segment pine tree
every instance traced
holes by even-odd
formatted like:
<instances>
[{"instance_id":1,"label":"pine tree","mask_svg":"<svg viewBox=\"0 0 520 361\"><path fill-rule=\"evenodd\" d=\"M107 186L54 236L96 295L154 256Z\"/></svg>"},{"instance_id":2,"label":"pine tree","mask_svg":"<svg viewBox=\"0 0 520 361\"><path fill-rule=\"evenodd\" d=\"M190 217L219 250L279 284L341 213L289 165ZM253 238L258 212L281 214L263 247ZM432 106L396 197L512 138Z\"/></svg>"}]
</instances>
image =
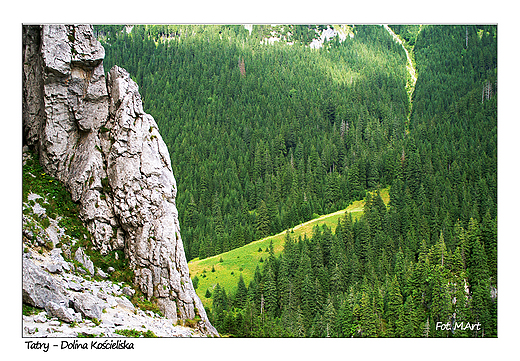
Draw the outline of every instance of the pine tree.
<instances>
[{"instance_id":1,"label":"pine tree","mask_svg":"<svg viewBox=\"0 0 520 361\"><path fill-rule=\"evenodd\" d=\"M304 321L304 314L300 307L298 307L297 311L296 326L296 330L295 334L299 337L305 337L307 333L306 323Z\"/></svg>"},{"instance_id":2,"label":"pine tree","mask_svg":"<svg viewBox=\"0 0 520 361\"><path fill-rule=\"evenodd\" d=\"M401 336L409 338L412 337L420 337L420 324L418 316L417 308L414 304L412 298L408 296L404 305L404 314L403 319L404 327Z\"/></svg>"},{"instance_id":3,"label":"pine tree","mask_svg":"<svg viewBox=\"0 0 520 361\"><path fill-rule=\"evenodd\" d=\"M282 283L283 287L281 290L282 295L281 298L281 304L282 308L281 319L283 325L294 335L298 334L297 320L298 316L299 301L292 282L289 281Z\"/></svg>"},{"instance_id":4,"label":"pine tree","mask_svg":"<svg viewBox=\"0 0 520 361\"><path fill-rule=\"evenodd\" d=\"M304 326L305 330L310 330L312 325L312 321L316 313L316 307L315 292L314 285L309 274L306 274L304 278L301 290L301 306L303 321Z\"/></svg>"},{"instance_id":5,"label":"pine tree","mask_svg":"<svg viewBox=\"0 0 520 361\"><path fill-rule=\"evenodd\" d=\"M338 331L337 327L338 325L337 314L332 298L329 296L325 310L324 315L324 320L326 332L326 337L338 337Z\"/></svg>"},{"instance_id":6,"label":"pine tree","mask_svg":"<svg viewBox=\"0 0 520 361\"><path fill-rule=\"evenodd\" d=\"M491 318L492 314L491 309L492 303L490 293L490 286L488 280L478 280L476 284L474 284L473 289L471 302L472 318L472 324L480 323L480 330L475 329L471 332L473 337L488 337L496 335L496 331L493 327L493 322Z\"/></svg>"},{"instance_id":7,"label":"pine tree","mask_svg":"<svg viewBox=\"0 0 520 361\"><path fill-rule=\"evenodd\" d=\"M228 310L228 301L227 296L225 291L218 282L213 292L213 302L212 313L214 322L217 328L220 325L224 325L226 314Z\"/></svg>"},{"instance_id":8,"label":"pine tree","mask_svg":"<svg viewBox=\"0 0 520 361\"><path fill-rule=\"evenodd\" d=\"M335 263L330 277L330 288L332 293L339 293L344 291L344 283L342 277L342 273L338 264L339 263Z\"/></svg>"},{"instance_id":9,"label":"pine tree","mask_svg":"<svg viewBox=\"0 0 520 361\"><path fill-rule=\"evenodd\" d=\"M360 179L360 171L358 163L354 163L348 170L348 174L349 196L352 199L357 199L362 197L363 191L363 187L362 183Z\"/></svg>"},{"instance_id":10,"label":"pine tree","mask_svg":"<svg viewBox=\"0 0 520 361\"><path fill-rule=\"evenodd\" d=\"M489 278L488 264L486 254L480 242L477 238L472 244L472 246L467 273L468 273L468 280L470 285L471 290L478 282L483 281L489 282Z\"/></svg>"},{"instance_id":11,"label":"pine tree","mask_svg":"<svg viewBox=\"0 0 520 361\"><path fill-rule=\"evenodd\" d=\"M425 242L422 242L418 260L413 267L413 270L408 283L409 289L409 293L416 304L421 306L421 309L425 307L426 297L427 293L427 279L431 268L427 250Z\"/></svg>"},{"instance_id":12,"label":"pine tree","mask_svg":"<svg viewBox=\"0 0 520 361\"><path fill-rule=\"evenodd\" d=\"M338 333L343 337L351 337L355 334L353 318L352 309L350 304L346 298L341 304L340 308L338 312L339 319L338 326Z\"/></svg>"},{"instance_id":13,"label":"pine tree","mask_svg":"<svg viewBox=\"0 0 520 361\"><path fill-rule=\"evenodd\" d=\"M452 314L451 305L451 299L448 293L447 286L447 281L442 274L442 266L438 265L435 265L432 270L431 283L431 308L430 315L431 321L437 324L437 322L447 322ZM448 332L440 330L435 332L435 336L447 336Z\"/></svg>"},{"instance_id":14,"label":"pine tree","mask_svg":"<svg viewBox=\"0 0 520 361\"><path fill-rule=\"evenodd\" d=\"M485 249L488 262L488 269L490 272L490 276L496 283L497 273L497 225L496 218L492 219L489 212L487 212L484 217L481 226L481 241L484 248Z\"/></svg>"}]
</instances>

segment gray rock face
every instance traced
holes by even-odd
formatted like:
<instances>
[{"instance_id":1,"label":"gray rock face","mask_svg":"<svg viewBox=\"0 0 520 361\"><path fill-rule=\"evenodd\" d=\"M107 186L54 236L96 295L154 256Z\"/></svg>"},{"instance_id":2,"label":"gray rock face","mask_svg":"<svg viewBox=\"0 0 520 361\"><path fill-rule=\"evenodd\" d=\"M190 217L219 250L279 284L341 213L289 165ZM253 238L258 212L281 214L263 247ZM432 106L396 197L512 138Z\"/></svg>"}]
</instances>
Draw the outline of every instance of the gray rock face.
<instances>
[{"instance_id":1,"label":"gray rock face","mask_svg":"<svg viewBox=\"0 0 520 361\"><path fill-rule=\"evenodd\" d=\"M105 51L94 37L90 26L78 25L46 25L41 26L24 26L23 33L23 107L24 143L38 150L41 163L45 170L65 184L73 199L81 205L80 215L92 235L94 245L102 254L115 249L123 249L135 274L135 283L148 298L155 297L162 312L173 321L201 317L200 329L208 335L217 335L192 285L183 248L175 199L177 189L168 150L160 135L155 120L144 112L138 86L124 69L115 66L105 79L102 62Z\"/></svg>"},{"instance_id":2,"label":"gray rock face","mask_svg":"<svg viewBox=\"0 0 520 361\"><path fill-rule=\"evenodd\" d=\"M69 289L76 292L80 292L84 289L82 285L75 281L69 281L68 284Z\"/></svg>"},{"instance_id":3,"label":"gray rock face","mask_svg":"<svg viewBox=\"0 0 520 361\"><path fill-rule=\"evenodd\" d=\"M85 267L91 275L94 275L94 265L90 258L86 255L81 247L79 247L75 253L75 260L77 261Z\"/></svg>"},{"instance_id":4,"label":"gray rock face","mask_svg":"<svg viewBox=\"0 0 520 361\"><path fill-rule=\"evenodd\" d=\"M70 309L61 304L57 304L51 301L49 301L46 306L45 309L48 315L52 317L56 317L66 322L70 323L76 321L77 319L74 314L73 310Z\"/></svg>"},{"instance_id":5,"label":"gray rock face","mask_svg":"<svg viewBox=\"0 0 520 361\"><path fill-rule=\"evenodd\" d=\"M121 297L116 299L117 304L123 308L133 311L135 310L135 306L126 298L125 297Z\"/></svg>"},{"instance_id":6,"label":"gray rock face","mask_svg":"<svg viewBox=\"0 0 520 361\"><path fill-rule=\"evenodd\" d=\"M91 319L94 318L99 319L101 318L101 314L104 308L102 303L101 303L99 298L87 293L80 293L75 295L73 302L73 307L75 311L80 313L84 316Z\"/></svg>"},{"instance_id":7,"label":"gray rock face","mask_svg":"<svg viewBox=\"0 0 520 361\"><path fill-rule=\"evenodd\" d=\"M23 91L23 109L24 139L28 145L37 149L40 155L40 161L47 172L63 182L71 193L73 200L81 203L81 214L93 236L97 247L104 253L108 251L115 220L105 199L100 199L102 187L101 180L106 177L103 158L100 148L99 129L106 123L108 116L108 96L102 62L104 55L104 50L94 37L90 26L48 25L50 26L24 26L23 56L24 62Z\"/></svg>"},{"instance_id":8,"label":"gray rock face","mask_svg":"<svg viewBox=\"0 0 520 361\"><path fill-rule=\"evenodd\" d=\"M44 278L46 282L39 282L40 287L32 287L24 289L24 301L37 298L33 293L39 294L43 293L42 288L57 290L59 296L55 297L55 301L47 301L44 312L22 316L24 337L76 337L80 335L87 335L109 337L121 337L117 330L138 330L144 332L150 331L160 337L196 337L208 334L196 329L173 324L172 320L150 311L144 311L135 307L121 291L129 287L106 280L94 280L64 271L58 274L51 274L46 270L46 266L54 261L51 252L38 253L30 249L24 256L25 261L30 261L28 268L38 274L38 278ZM92 320L93 316L97 321Z\"/></svg>"},{"instance_id":9,"label":"gray rock face","mask_svg":"<svg viewBox=\"0 0 520 361\"><path fill-rule=\"evenodd\" d=\"M149 297L156 297L163 313L176 321L178 315L183 319L194 319L197 313L204 319L206 315L201 302L195 292L190 279L182 243L177 209L175 203L176 185L167 148L158 131L157 125L151 116L143 112L142 104L137 85L125 70L116 66L108 74L108 87L111 101L109 122L110 134L115 140L107 157L107 166L108 180L113 193L113 210L126 235L125 246L135 271L136 281L143 293Z\"/></svg>"},{"instance_id":10,"label":"gray rock face","mask_svg":"<svg viewBox=\"0 0 520 361\"><path fill-rule=\"evenodd\" d=\"M24 257L23 260L23 275L22 296L23 302L39 308L45 308L48 302L53 302L57 304L68 302L68 298L65 289L55 282L50 274L43 270L32 262L32 261Z\"/></svg>"},{"instance_id":11,"label":"gray rock face","mask_svg":"<svg viewBox=\"0 0 520 361\"><path fill-rule=\"evenodd\" d=\"M51 264L50 264L46 266L46 269L51 273L60 273L62 272L62 268L61 265Z\"/></svg>"}]
</instances>

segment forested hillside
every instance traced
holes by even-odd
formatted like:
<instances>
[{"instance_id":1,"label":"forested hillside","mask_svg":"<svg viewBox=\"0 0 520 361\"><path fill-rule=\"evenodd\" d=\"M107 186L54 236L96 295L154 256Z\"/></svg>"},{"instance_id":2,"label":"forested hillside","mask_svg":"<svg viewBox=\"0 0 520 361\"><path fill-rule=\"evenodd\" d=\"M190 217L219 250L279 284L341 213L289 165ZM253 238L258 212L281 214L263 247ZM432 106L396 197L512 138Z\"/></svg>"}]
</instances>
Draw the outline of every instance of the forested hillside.
<instances>
[{"instance_id":1,"label":"forested hillside","mask_svg":"<svg viewBox=\"0 0 520 361\"><path fill-rule=\"evenodd\" d=\"M278 258L271 252L248 286L240 279L235 293L229 294L217 284L206 294L214 300L210 318L221 334L237 336L387 337L496 337L497 331L497 26L390 26L413 55L418 78L410 104L406 89L406 54L382 26L353 26L354 38L334 39L317 51L306 46L315 35L314 27L291 27L293 46L282 42L263 46L262 39L269 36L269 27L255 26L251 34L242 26L134 26L128 34L124 27L97 27L98 37L105 43L107 69L115 63L127 68L141 86L145 110L154 116L170 151L179 187L178 204L187 259L217 254L295 225L321 214L341 209L380 186L390 186L390 202L387 208L379 196L368 196L363 217L355 221L345 217L335 229L316 229L312 238L286 240L284 253ZM451 331L436 326L449 323L464 325Z\"/></svg>"},{"instance_id":2,"label":"forested hillside","mask_svg":"<svg viewBox=\"0 0 520 361\"><path fill-rule=\"evenodd\" d=\"M406 90L406 58L403 50L382 27L367 26L356 27L355 36L340 43L339 37L318 51L305 46L312 38L313 30L303 26L292 28L294 45L260 45L271 27L254 26L251 37L245 27L238 26L134 26L128 34L122 27L97 27L98 35L106 49L105 70L115 64L127 68L140 86L146 111L153 115L168 146L179 188L178 203L187 258L206 257L229 250L311 219L314 214L322 214L346 208L350 201L363 198L366 190L391 184L398 163L408 109Z\"/></svg>"}]
</instances>

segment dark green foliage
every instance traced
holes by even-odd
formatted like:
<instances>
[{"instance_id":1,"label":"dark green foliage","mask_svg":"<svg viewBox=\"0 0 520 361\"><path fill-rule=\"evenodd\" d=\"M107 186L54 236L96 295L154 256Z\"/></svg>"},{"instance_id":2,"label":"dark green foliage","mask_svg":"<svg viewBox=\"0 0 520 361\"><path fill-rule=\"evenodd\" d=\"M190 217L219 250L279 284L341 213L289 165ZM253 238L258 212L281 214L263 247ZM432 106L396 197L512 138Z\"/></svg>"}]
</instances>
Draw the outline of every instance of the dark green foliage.
<instances>
[{"instance_id":1,"label":"dark green foliage","mask_svg":"<svg viewBox=\"0 0 520 361\"><path fill-rule=\"evenodd\" d=\"M457 251L454 256L446 247L442 235L436 244L428 248L425 242L421 243L417 259L409 259L402 250L395 254L393 268L386 274L375 272L375 261L385 250L374 250L376 257L368 261L366 267L357 271L358 277L350 277L334 262L322 263L318 246L327 232L316 229L312 239L306 238L295 243L288 234L284 251L278 259L264 261L263 271L258 268L248 289L241 278L238 283L236 294L228 297L218 284L214 291L218 297L211 314L212 320L220 333L243 337L267 337L271 326L278 330L268 336L289 337L420 337L487 337L496 337L496 310L497 298L490 292L491 284L485 280L473 281L468 294L463 276L471 270L457 261ZM480 332L458 329L454 332L437 329L435 324L451 322L454 314L453 322L481 324ZM333 244L337 244L342 231L329 234ZM345 219L342 227L355 227L357 222L365 222L363 217L353 225ZM236 323L248 319L248 329L237 327ZM346 252L344 244L335 251ZM354 237L353 242L357 244L361 239ZM339 283L343 287L333 287ZM299 265L294 269L291 264Z\"/></svg>"},{"instance_id":2,"label":"dark green foliage","mask_svg":"<svg viewBox=\"0 0 520 361\"><path fill-rule=\"evenodd\" d=\"M242 274L241 273L239 280L236 293L234 303L235 301L235 306L238 308L242 308L246 305L247 299L247 288L244 281Z\"/></svg>"},{"instance_id":3,"label":"dark green foliage","mask_svg":"<svg viewBox=\"0 0 520 361\"><path fill-rule=\"evenodd\" d=\"M401 337L404 330L404 324L403 319L404 313L403 298L400 291L400 286L397 280L397 276L394 276L388 292L387 317L387 328L388 336L393 337Z\"/></svg>"},{"instance_id":4,"label":"dark green foliage","mask_svg":"<svg viewBox=\"0 0 520 361\"><path fill-rule=\"evenodd\" d=\"M354 39L317 51L304 46L317 36L317 25L284 26L284 32L290 31L295 45L285 47L261 45L262 34L270 34L271 26L255 26L251 37L243 27L219 25L137 25L128 33L120 26L96 26L96 31L106 50L105 70L116 64L127 69L139 85L145 110L153 116L168 147L179 188L177 197L187 258L205 258L281 231L312 218L313 213L322 214L344 208L353 200L363 196L365 188L388 184L393 180L384 173L384 159L392 158L394 151L389 145L396 145L402 140L408 105L405 88L406 72L402 51L382 27L358 26ZM359 169L358 180L350 182L350 169Z\"/></svg>"},{"instance_id":5,"label":"dark green foliage","mask_svg":"<svg viewBox=\"0 0 520 361\"><path fill-rule=\"evenodd\" d=\"M98 27L107 50L106 67L116 63L128 69L140 85L146 111L153 115L168 146L179 186L178 201L188 259L211 256L291 227L319 215L340 209L380 186L391 185L388 208L378 194L367 197L363 217L342 219L335 230L315 228L312 237L293 241L289 234L281 257L263 257L248 288L239 280L236 294L228 295L217 284L210 319L221 333L245 337L496 337L497 329L497 26L415 26L391 26L403 38L416 66L418 79L410 104L406 90L405 53L380 26L355 26L355 38L314 52L300 45L312 42L314 26L294 26L295 46L264 46L259 43L273 28L256 24L251 36L239 26L166 26L135 26L130 35L118 28ZM438 322L481 323L481 332L465 330L448 331L435 329Z\"/></svg>"},{"instance_id":6,"label":"dark green foliage","mask_svg":"<svg viewBox=\"0 0 520 361\"><path fill-rule=\"evenodd\" d=\"M390 26L394 32L400 36L406 43L408 46L413 47L414 46L419 32L421 27L421 25L390 25Z\"/></svg>"}]
</instances>

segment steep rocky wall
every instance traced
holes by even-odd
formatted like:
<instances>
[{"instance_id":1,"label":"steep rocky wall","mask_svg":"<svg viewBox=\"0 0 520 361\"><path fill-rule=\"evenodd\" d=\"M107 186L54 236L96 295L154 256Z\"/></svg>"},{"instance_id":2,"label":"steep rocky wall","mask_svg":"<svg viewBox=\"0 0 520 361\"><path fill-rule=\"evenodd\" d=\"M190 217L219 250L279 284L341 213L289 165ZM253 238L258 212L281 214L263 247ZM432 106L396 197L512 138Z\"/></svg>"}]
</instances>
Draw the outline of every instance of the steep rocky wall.
<instances>
[{"instance_id":1,"label":"steep rocky wall","mask_svg":"<svg viewBox=\"0 0 520 361\"><path fill-rule=\"evenodd\" d=\"M164 315L174 320L201 317L200 328L209 335L218 335L210 323L200 300L193 289L184 253L175 201L176 185L168 150L159 133L157 125L153 118L144 112L138 87L125 70L115 66L105 79L103 68L104 49L93 35L92 28L86 25L23 26L23 119L24 143L38 151L42 166L66 185L74 201L81 205L81 216L92 235L94 246L102 253L123 248L135 273L135 283L148 298L155 297Z\"/></svg>"}]
</instances>

